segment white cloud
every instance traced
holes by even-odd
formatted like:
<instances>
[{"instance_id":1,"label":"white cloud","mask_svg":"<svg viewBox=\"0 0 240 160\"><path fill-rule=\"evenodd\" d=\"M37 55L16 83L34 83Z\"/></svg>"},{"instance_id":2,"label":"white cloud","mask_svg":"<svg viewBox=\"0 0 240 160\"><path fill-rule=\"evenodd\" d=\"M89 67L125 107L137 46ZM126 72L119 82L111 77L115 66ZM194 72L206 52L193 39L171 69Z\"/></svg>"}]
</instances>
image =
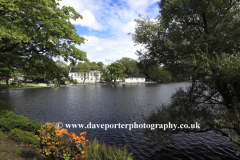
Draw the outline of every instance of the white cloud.
<instances>
[{"instance_id":1,"label":"white cloud","mask_svg":"<svg viewBox=\"0 0 240 160\"><path fill-rule=\"evenodd\" d=\"M88 40L84 45L77 47L86 52L87 52L87 56L90 61L93 61L98 62L99 60L103 62L105 64L109 64L109 62L115 61L120 59L123 57L128 57L137 60L138 57L137 56L135 53L137 49L141 49L144 47L138 46L134 47L134 45L131 39L131 37L122 38L112 39L101 39L97 37L93 36L85 36L83 37L88 39Z\"/></svg>"},{"instance_id":2,"label":"white cloud","mask_svg":"<svg viewBox=\"0 0 240 160\"><path fill-rule=\"evenodd\" d=\"M89 10L86 10L81 13L82 17L83 15L83 19L78 19L75 21L76 20L71 20L71 23L75 25L79 25L89 27L90 29L99 30L101 31L103 28L103 27L100 23L99 24L96 20L94 16Z\"/></svg>"},{"instance_id":3,"label":"white cloud","mask_svg":"<svg viewBox=\"0 0 240 160\"><path fill-rule=\"evenodd\" d=\"M130 32L133 33L135 29L136 22L135 21L131 21L127 23L123 26L122 31L127 34L128 33Z\"/></svg>"},{"instance_id":4,"label":"white cloud","mask_svg":"<svg viewBox=\"0 0 240 160\"><path fill-rule=\"evenodd\" d=\"M123 57L128 57L137 60L136 50L143 49L142 45L134 47L133 45L132 37L126 34L130 32L133 33L135 28L136 23L133 19L137 19L140 13L143 17L149 16L151 19L156 17L159 13L158 14L159 9L156 3L160 0L123 0L119 1L111 0L89 0L85 1L73 0L63 0L59 2L61 7L64 5L73 7L75 10L83 16L83 20L79 19L71 22L75 25L79 25L87 27L91 30L102 31L105 33L107 33L104 39L99 37L98 32L93 31L89 34L83 37L89 40L85 42L86 43L77 47L86 52L87 52L87 56L90 61L94 61L96 62L101 61L105 64L122 58Z\"/></svg>"}]
</instances>

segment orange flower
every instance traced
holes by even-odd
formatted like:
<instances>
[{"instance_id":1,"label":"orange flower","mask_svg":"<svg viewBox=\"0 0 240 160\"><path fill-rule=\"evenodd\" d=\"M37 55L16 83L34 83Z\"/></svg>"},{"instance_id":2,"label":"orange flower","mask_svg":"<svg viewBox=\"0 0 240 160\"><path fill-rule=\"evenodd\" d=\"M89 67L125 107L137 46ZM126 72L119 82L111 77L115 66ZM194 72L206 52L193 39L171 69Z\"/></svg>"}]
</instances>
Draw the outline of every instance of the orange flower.
<instances>
[{"instance_id":1,"label":"orange flower","mask_svg":"<svg viewBox=\"0 0 240 160\"><path fill-rule=\"evenodd\" d=\"M46 132L46 130L43 130L42 133L45 134Z\"/></svg>"},{"instance_id":2,"label":"orange flower","mask_svg":"<svg viewBox=\"0 0 240 160\"><path fill-rule=\"evenodd\" d=\"M87 132L82 132L80 133L81 137L83 134L85 137L86 133Z\"/></svg>"},{"instance_id":3,"label":"orange flower","mask_svg":"<svg viewBox=\"0 0 240 160\"><path fill-rule=\"evenodd\" d=\"M59 130L55 131L55 132L57 136L61 136L62 134L63 133Z\"/></svg>"},{"instance_id":4,"label":"orange flower","mask_svg":"<svg viewBox=\"0 0 240 160\"><path fill-rule=\"evenodd\" d=\"M78 154L73 157L77 157L76 158L80 155Z\"/></svg>"},{"instance_id":5,"label":"orange flower","mask_svg":"<svg viewBox=\"0 0 240 160\"><path fill-rule=\"evenodd\" d=\"M82 156L84 153L85 155L85 151L81 151Z\"/></svg>"}]
</instances>

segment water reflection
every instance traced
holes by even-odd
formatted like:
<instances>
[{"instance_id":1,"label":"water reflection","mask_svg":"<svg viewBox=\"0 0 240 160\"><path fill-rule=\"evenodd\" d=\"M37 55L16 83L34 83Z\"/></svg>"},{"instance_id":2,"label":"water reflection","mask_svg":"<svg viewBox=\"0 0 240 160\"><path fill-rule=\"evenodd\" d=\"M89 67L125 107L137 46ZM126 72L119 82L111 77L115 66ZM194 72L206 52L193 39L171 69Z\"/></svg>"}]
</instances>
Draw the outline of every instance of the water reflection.
<instances>
[{"instance_id":1,"label":"water reflection","mask_svg":"<svg viewBox=\"0 0 240 160\"><path fill-rule=\"evenodd\" d=\"M177 87L187 87L192 83L171 83L169 84L145 84L123 85L112 86L98 85L72 86L64 87L56 93L52 88L47 88L20 90L0 91L0 97L13 105L14 112L27 117L33 120L38 121L43 123L48 122L61 122L65 124L83 124L87 125L90 122L98 124L111 124L120 123L122 124L143 123L142 115L146 115L164 103L169 104L171 95L175 92ZM148 140L142 133L142 129L133 129L130 131L127 129L109 129L106 131L103 129L79 129L69 129L69 131L78 134L83 131L87 131L87 139L99 138L99 140L111 145L115 143L118 146L122 147L127 145L129 151L133 153L135 159L210 159L238 159L235 155L230 142L225 138L210 132L199 134L179 134L174 136L178 141L165 147L157 147Z\"/></svg>"}]
</instances>

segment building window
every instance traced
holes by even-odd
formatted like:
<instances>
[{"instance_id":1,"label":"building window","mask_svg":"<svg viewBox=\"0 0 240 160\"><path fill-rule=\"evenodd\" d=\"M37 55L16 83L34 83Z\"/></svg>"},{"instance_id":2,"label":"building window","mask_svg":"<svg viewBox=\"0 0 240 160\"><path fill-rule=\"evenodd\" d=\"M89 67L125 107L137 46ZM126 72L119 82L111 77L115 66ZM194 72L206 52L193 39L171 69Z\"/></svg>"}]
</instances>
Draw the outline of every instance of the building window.
<instances>
[{"instance_id":1,"label":"building window","mask_svg":"<svg viewBox=\"0 0 240 160\"><path fill-rule=\"evenodd\" d=\"M93 78L90 79L93 80Z\"/></svg>"},{"instance_id":2,"label":"building window","mask_svg":"<svg viewBox=\"0 0 240 160\"><path fill-rule=\"evenodd\" d=\"M76 74L73 75L76 76Z\"/></svg>"},{"instance_id":3,"label":"building window","mask_svg":"<svg viewBox=\"0 0 240 160\"><path fill-rule=\"evenodd\" d=\"M130 80L133 80L133 78L130 78Z\"/></svg>"}]
</instances>

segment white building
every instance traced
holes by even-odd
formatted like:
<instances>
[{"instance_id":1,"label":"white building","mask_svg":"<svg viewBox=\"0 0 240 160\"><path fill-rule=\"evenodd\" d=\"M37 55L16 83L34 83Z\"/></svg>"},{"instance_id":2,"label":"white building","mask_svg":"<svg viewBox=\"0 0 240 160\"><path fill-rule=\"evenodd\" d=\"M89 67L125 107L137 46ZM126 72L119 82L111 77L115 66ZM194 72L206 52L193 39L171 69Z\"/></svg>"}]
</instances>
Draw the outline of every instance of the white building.
<instances>
[{"instance_id":1,"label":"white building","mask_svg":"<svg viewBox=\"0 0 240 160\"><path fill-rule=\"evenodd\" d=\"M123 78L123 82L130 83L145 83L145 78L146 78L145 74L127 74L125 78Z\"/></svg>"},{"instance_id":2,"label":"white building","mask_svg":"<svg viewBox=\"0 0 240 160\"><path fill-rule=\"evenodd\" d=\"M102 73L100 71L94 70L92 70L88 73L87 73L85 81L85 83L92 83L99 82L103 82L103 80ZM84 82L84 78L83 73L79 73L79 69L77 68L70 68L69 73L69 77L72 77L74 81L76 79L78 83L82 83Z\"/></svg>"}]
</instances>

